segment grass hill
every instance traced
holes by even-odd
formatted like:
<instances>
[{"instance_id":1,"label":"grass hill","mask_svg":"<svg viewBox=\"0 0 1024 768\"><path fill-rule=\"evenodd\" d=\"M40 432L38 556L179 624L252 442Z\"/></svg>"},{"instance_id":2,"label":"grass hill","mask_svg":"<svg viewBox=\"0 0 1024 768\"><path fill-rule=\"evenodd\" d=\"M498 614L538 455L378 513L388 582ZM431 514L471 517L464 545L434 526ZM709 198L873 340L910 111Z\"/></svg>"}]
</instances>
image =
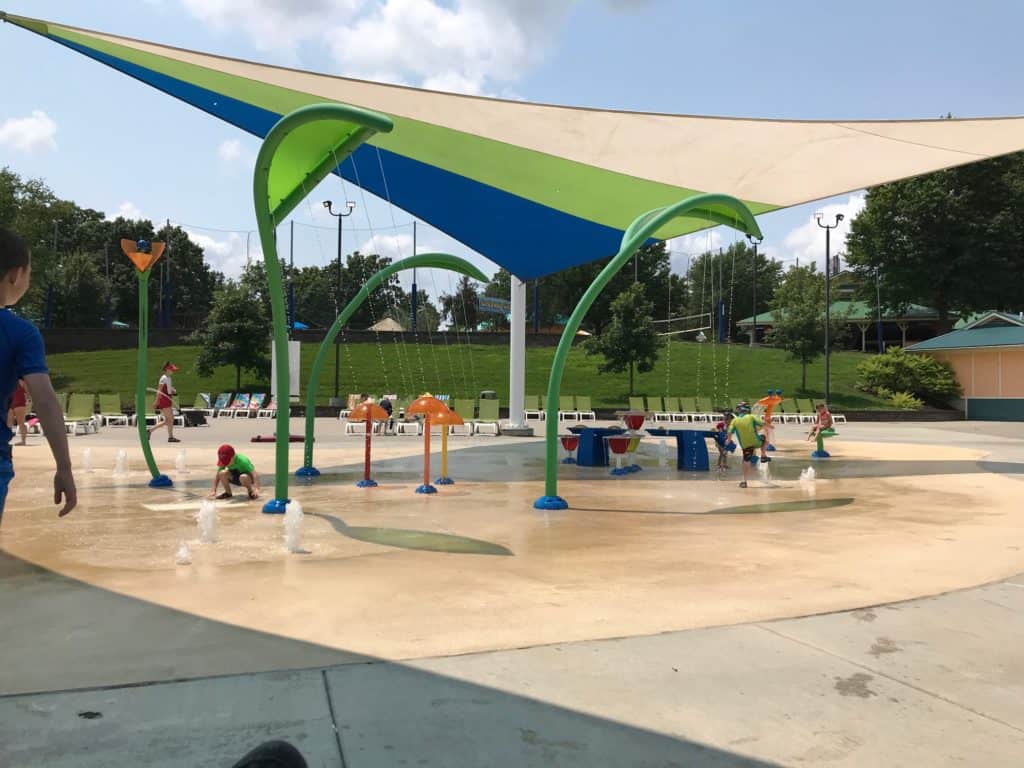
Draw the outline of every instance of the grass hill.
<instances>
[{"instance_id":1,"label":"grass hill","mask_svg":"<svg viewBox=\"0 0 1024 768\"><path fill-rule=\"evenodd\" d=\"M483 389L495 390L504 405L508 400L508 348L495 345L419 345L383 338L380 344L364 343L341 346L340 393L366 392L378 395L386 391L399 393L446 392L454 396L474 395ZM777 349L675 342L663 349L654 371L637 376L637 393L647 395L690 395L713 396L717 406L760 396L769 388L781 388L786 395L821 397L824 393L824 359L808 367L808 390L800 391L800 366ZM48 362L58 391L119 392L127 399L134 390L135 350L112 350L51 355ZM591 394L595 408L621 407L627 403L628 376L624 374L598 374L597 366L600 360L576 348L568 359L562 390L566 394ZM173 378L184 403L190 404L198 391L234 391L235 369L221 367L211 378L201 378L195 373L196 346L150 349L150 387L155 386L163 360L173 360L182 370ZM855 390L856 365L867 356L855 351L832 354L832 404L845 409L885 407L877 397ZM527 394L545 393L554 348L527 349ZM331 354L318 391L318 402L325 403L333 392L334 366ZM302 399L317 345L305 344L302 349ZM268 380L242 372L242 391L269 391Z\"/></svg>"}]
</instances>

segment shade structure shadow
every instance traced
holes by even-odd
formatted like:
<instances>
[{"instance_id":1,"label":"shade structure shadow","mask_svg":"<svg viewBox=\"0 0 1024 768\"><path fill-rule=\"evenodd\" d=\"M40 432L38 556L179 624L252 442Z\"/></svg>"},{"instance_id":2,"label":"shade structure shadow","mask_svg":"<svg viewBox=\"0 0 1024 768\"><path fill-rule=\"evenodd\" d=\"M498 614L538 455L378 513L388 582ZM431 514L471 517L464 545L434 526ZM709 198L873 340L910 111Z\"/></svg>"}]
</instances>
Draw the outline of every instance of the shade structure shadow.
<instances>
[{"instance_id":1,"label":"shade structure shadow","mask_svg":"<svg viewBox=\"0 0 1024 768\"><path fill-rule=\"evenodd\" d=\"M714 516L813 511L847 506L856 500L851 497L826 499L810 499L759 503L726 507L711 508L698 511L638 509L632 508L574 507L574 509L587 512L678 516Z\"/></svg>"},{"instance_id":2,"label":"shade structure shadow","mask_svg":"<svg viewBox=\"0 0 1024 768\"><path fill-rule=\"evenodd\" d=\"M369 543L399 548L456 554L466 554L512 556L513 552L502 545L468 537L443 533L417 530L367 526L349 526L342 519L330 514L309 512L305 516L324 519L339 533L350 538Z\"/></svg>"},{"instance_id":3,"label":"shade structure shadow","mask_svg":"<svg viewBox=\"0 0 1024 768\"><path fill-rule=\"evenodd\" d=\"M0 624L0 642L6 654L0 685L0 765L24 768L102 768L120 764L229 766L258 742L279 737L295 743L311 765L359 767L400 765L625 767L668 766L767 768L777 765L682 737L645 729L595 714L569 708L416 667L232 626L94 587L0 553L0 610L20 620Z\"/></svg>"}]
</instances>

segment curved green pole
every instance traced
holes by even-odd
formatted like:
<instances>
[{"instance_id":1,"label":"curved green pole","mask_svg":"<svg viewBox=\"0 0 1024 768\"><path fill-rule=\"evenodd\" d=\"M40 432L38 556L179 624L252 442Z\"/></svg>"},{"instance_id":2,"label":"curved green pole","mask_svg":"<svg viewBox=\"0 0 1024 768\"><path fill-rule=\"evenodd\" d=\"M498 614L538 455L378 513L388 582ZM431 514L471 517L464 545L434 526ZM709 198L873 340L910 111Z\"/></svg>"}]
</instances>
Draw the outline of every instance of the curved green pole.
<instances>
[{"instance_id":1,"label":"curved green pole","mask_svg":"<svg viewBox=\"0 0 1024 768\"><path fill-rule=\"evenodd\" d=\"M686 216L727 224L746 233L761 237L761 232L751 211L738 199L723 194L700 194L685 199L672 205L649 211L636 218L625 231L617 254L599 274L588 288L567 322L555 354L549 378L547 401L549 405L558 403L565 364L572 342L584 316L608 283L631 258L638 248L673 219ZM533 503L536 509L567 509L568 503L557 495L558 445L558 419L548 416L545 428L545 495Z\"/></svg>"},{"instance_id":2,"label":"curved green pole","mask_svg":"<svg viewBox=\"0 0 1024 768\"><path fill-rule=\"evenodd\" d=\"M315 104L299 108L281 118L271 129L263 141L257 157L253 182L254 206L267 275L272 315L273 347L277 362L275 394L278 401L276 422L274 498L264 505L263 511L269 513L284 513L288 502L288 467L290 400L289 363L287 344L287 325L281 265L277 254L275 227L308 193L347 156L377 131L391 131L392 121L384 115L341 104ZM290 134L305 125L320 121L333 121L354 126L355 130L339 136L335 144L324 147L316 161L271 208L270 179L275 154Z\"/></svg>"},{"instance_id":3,"label":"curved green pole","mask_svg":"<svg viewBox=\"0 0 1024 768\"><path fill-rule=\"evenodd\" d=\"M316 355L307 386L307 400L305 413L304 464L295 474L299 477L314 477L321 474L313 465L315 403L322 369L329 351L341 329L373 291L395 273L414 268L440 268L465 275L484 283L489 279L476 267L467 261L454 255L439 253L430 253L412 256L393 263L375 273L345 307L329 329Z\"/></svg>"},{"instance_id":4,"label":"curved green pole","mask_svg":"<svg viewBox=\"0 0 1024 768\"><path fill-rule=\"evenodd\" d=\"M152 452L146 421L146 382L148 363L148 288L150 269L138 273L138 336L136 402L135 414L142 451L152 478L149 483L150 487L169 487L173 484L170 478L160 473Z\"/></svg>"}]
</instances>

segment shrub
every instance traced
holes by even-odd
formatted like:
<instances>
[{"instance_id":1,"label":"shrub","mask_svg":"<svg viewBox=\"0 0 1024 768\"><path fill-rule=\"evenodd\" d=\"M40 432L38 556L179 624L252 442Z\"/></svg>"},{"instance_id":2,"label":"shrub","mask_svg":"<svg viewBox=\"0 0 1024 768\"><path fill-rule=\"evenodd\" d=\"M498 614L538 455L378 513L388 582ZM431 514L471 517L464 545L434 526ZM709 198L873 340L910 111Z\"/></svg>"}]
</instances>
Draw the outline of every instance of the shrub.
<instances>
[{"instance_id":1,"label":"shrub","mask_svg":"<svg viewBox=\"0 0 1024 768\"><path fill-rule=\"evenodd\" d=\"M951 399L960 396L962 391L951 368L946 364L926 355L908 354L900 347L890 347L885 353L866 360L858 365L858 388L870 392L880 394L884 391L891 393L909 394L932 405L944 405Z\"/></svg>"},{"instance_id":2,"label":"shrub","mask_svg":"<svg viewBox=\"0 0 1024 768\"><path fill-rule=\"evenodd\" d=\"M896 392L890 394L887 399L889 404L897 409L906 410L918 410L922 408L923 404L922 400L907 392Z\"/></svg>"}]
</instances>

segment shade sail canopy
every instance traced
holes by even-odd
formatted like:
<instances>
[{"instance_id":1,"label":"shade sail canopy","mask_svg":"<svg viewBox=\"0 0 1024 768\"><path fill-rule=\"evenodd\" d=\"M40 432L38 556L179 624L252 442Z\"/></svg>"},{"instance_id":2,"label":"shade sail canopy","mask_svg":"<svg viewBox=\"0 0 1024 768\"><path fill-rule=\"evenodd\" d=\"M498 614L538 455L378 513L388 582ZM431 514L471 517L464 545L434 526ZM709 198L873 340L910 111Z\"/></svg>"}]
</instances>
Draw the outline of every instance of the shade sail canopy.
<instances>
[{"instance_id":1,"label":"shade sail canopy","mask_svg":"<svg viewBox=\"0 0 1024 768\"><path fill-rule=\"evenodd\" d=\"M377 133L340 165L340 175L419 217L526 280L616 253L624 228L642 212L672 204L697 192L724 193L743 200L755 214L1024 149L1024 117L907 121L785 121L641 113L536 104L428 91L268 66L10 15L6 20L91 57L262 138L282 115L306 104L332 101L382 113L395 123L392 133ZM707 220L683 217L670 222L655 235L665 239L707 227Z\"/></svg>"}]
</instances>

